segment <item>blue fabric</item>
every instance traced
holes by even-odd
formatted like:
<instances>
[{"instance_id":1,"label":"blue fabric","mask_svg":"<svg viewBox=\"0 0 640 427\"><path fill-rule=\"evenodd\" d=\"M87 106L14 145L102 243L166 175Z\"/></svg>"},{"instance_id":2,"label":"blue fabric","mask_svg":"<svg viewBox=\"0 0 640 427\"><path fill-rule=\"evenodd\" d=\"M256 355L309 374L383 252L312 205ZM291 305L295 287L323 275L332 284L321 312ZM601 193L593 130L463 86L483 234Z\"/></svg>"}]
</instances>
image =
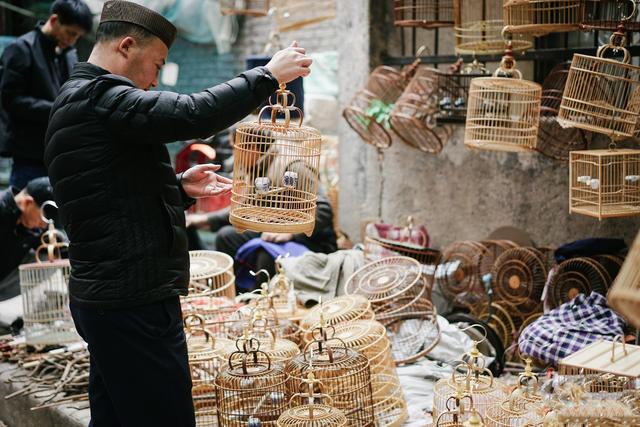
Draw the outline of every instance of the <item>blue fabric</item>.
<instances>
[{"instance_id":1,"label":"blue fabric","mask_svg":"<svg viewBox=\"0 0 640 427\"><path fill-rule=\"evenodd\" d=\"M235 258L239 263L236 280L236 285L239 289L244 291L253 289L255 280L250 274L251 267L255 262L258 250L263 249L275 259L280 255L284 256L288 253L292 257L297 257L309 251L307 247L299 243L292 241L281 243L274 243L265 241L260 238L255 238L250 240L240 247L236 253Z\"/></svg>"},{"instance_id":2,"label":"blue fabric","mask_svg":"<svg viewBox=\"0 0 640 427\"><path fill-rule=\"evenodd\" d=\"M615 255L626 249L626 245L623 239L613 238L588 238L568 243L556 249L555 253L554 253L556 261L559 263L565 260L577 257L589 257L594 255L607 254Z\"/></svg>"}]
</instances>

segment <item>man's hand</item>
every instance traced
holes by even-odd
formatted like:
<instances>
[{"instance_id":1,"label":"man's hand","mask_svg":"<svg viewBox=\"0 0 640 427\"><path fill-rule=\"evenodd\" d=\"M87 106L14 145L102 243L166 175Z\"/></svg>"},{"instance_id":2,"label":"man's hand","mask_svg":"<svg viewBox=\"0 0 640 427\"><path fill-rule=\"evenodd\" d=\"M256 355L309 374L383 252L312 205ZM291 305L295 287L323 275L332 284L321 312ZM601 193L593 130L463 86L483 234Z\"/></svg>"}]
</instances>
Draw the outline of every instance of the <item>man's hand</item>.
<instances>
[{"instance_id":1,"label":"man's hand","mask_svg":"<svg viewBox=\"0 0 640 427\"><path fill-rule=\"evenodd\" d=\"M200 198L227 194L232 188L232 180L218 175L215 172L220 169L220 165L208 164L202 164L193 167L184 172L182 176L182 187L188 196L194 198Z\"/></svg>"},{"instance_id":2,"label":"man's hand","mask_svg":"<svg viewBox=\"0 0 640 427\"><path fill-rule=\"evenodd\" d=\"M186 214L186 228L193 227L203 229L208 228L209 225L208 220L208 215L200 213L196 213L192 214Z\"/></svg>"},{"instance_id":3,"label":"man's hand","mask_svg":"<svg viewBox=\"0 0 640 427\"><path fill-rule=\"evenodd\" d=\"M313 60L305 55L306 50L298 46L297 42L294 41L288 48L278 51L272 58L266 66L279 83L287 83L299 77L307 77L310 73L310 66Z\"/></svg>"},{"instance_id":4,"label":"man's hand","mask_svg":"<svg viewBox=\"0 0 640 427\"><path fill-rule=\"evenodd\" d=\"M269 242L276 243L284 243L293 240L294 235L290 233L275 233L263 232L261 235L262 240Z\"/></svg>"}]
</instances>

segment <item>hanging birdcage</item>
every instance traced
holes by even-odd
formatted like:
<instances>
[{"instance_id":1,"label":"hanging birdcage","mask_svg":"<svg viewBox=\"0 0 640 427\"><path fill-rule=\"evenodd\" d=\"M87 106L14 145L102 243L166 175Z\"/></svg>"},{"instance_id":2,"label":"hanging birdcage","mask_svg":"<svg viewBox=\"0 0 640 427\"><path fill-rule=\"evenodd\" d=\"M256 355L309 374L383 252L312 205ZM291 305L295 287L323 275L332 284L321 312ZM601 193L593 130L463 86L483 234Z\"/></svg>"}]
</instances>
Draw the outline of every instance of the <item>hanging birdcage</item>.
<instances>
[{"instance_id":1,"label":"hanging birdcage","mask_svg":"<svg viewBox=\"0 0 640 427\"><path fill-rule=\"evenodd\" d=\"M547 297L551 308L557 307L564 303L572 300L580 293L587 295L594 291L606 296L608 282L605 271L599 264L588 258L583 258L579 257L566 260L560 263L553 275L549 278Z\"/></svg>"},{"instance_id":2,"label":"hanging birdcage","mask_svg":"<svg viewBox=\"0 0 640 427\"><path fill-rule=\"evenodd\" d=\"M422 66L417 68L413 77L395 103L390 114L390 124L391 128L403 142L424 152L437 154L441 151L448 138L448 129L444 127L436 127L436 116L438 112L437 100L438 86L438 70Z\"/></svg>"},{"instance_id":3,"label":"hanging birdcage","mask_svg":"<svg viewBox=\"0 0 640 427\"><path fill-rule=\"evenodd\" d=\"M512 51L508 46L505 55L502 60L501 64L492 77L484 77L473 79L469 91L469 102L465 130L464 144L468 147L478 149L516 152L533 150L536 146L540 113L541 91L541 86L536 83L524 80L519 70L515 68L515 62ZM497 77L502 74L506 77Z\"/></svg>"},{"instance_id":4,"label":"hanging birdcage","mask_svg":"<svg viewBox=\"0 0 640 427\"><path fill-rule=\"evenodd\" d=\"M224 253L220 252L205 250L189 251L190 265L190 296L200 297L198 296L224 297L234 299L236 295L235 280L233 269L233 258Z\"/></svg>"},{"instance_id":5,"label":"hanging birdcage","mask_svg":"<svg viewBox=\"0 0 640 427\"><path fill-rule=\"evenodd\" d=\"M557 119L563 127L575 127L608 136L614 141L633 137L639 129L640 109L640 67L630 64L630 53L623 47L626 41L625 28L622 23L616 32L612 34L609 43L600 47L596 56L574 55ZM605 53L610 50L624 53L622 61L605 58Z\"/></svg>"},{"instance_id":6,"label":"hanging birdcage","mask_svg":"<svg viewBox=\"0 0 640 427\"><path fill-rule=\"evenodd\" d=\"M584 30L596 30L615 31L620 21L625 19L625 25L628 31L640 31L640 24L636 11L637 5L635 0L584 0L584 12L582 21L580 27Z\"/></svg>"},{"instance_id":7,"label":"hanging birdcage","mask_svg":"<svg viewBox=\"0 0 640 427\"><path fill-rule=\"evenodd\" d=\"M229 355L228 364L221 371L216 379L216 395L218 410L218 418L220 427L240 427L253 426L275 427L280 416L287 408L290 394L287 389L287 382L289 378L281 364L276 362L272 363L267 355L260 352L260 343L253 338L247 341L238 340L237 345L238 350Z\"/></svg>"},{"instance_id":8,"label":"hanging birdcage","mask_svg":"<svg viewBox=\"0 0 640 427\"><path fill-rule=\"evenodd\" d=\"M394 25L404 27L419 27L429 29L453 26L454 22L453 9L453 0L394 0Z\"/></svg>"},{"instance_id":9,"label":"hanging birdcage","mask_svg":"<svg viewBox=\"0 0 640 427\"><path fill-rule=\"evenodd\" d=\"M471 81L475 78L480 77L486 77L491 76L481 63L474 59L473 63L463 64L461 59L455 63L448 72L438 72L437 77L437 81L438 89L437 94L438 100L438 111L437 116L438 120L452 120L457 119L461 121L466 117L468 100L468 94Z\"/></svg>"},{"instance_id":10,"label":"hanging birdcage","mask_svg":"<svg viewBox=\"0 0 640 427\"><path fill-rule=\"evenodd\" d=\"M577 30L582 19L583 13L583 0L504 0L504 21L505 27L503 31L514 34L530 34L534 36L540 36L554 32L565 32Z\"/></svg>"},{"instance_id":11,"label":"hanging birdcage","mask_svg":"<svg viewBox=\"0 0 640 427\"><path fill-rule=\"evenodd\" d=\"M570 212L594 217L600 219L614 217L622 217L640 215L640 150L624 149L603 150L593 150L575 151L570 153Z\"/></svg>"},{"instance_id":12,"label":"hanging birdcage","mask_svg":"<svg viewBox=\"0 0 640 427\"><path fill-rule=\"evenodd\" d=\"M622 267L616 278L614 283L609 293L609 300L612 307L618 311L632 324L637 328L640 328L640 233L638 233Z\"/></svg>"},{"instance_id":13,"label":"hanging birdcage","mask_svg":"<svg viewBox=\"0 0 640 427\"><path fill-rule=\"evenodd\" d=\"M333 406L333 399L329 395L322 393L322 385L321 381L317 380L313 372L309 372L306 379L303 380L298 393L296 393L292 396L291 401L297 398L307 399L307 403L299 406L293 406L282 414L278 420L277 427L346 427L348 422L347 418L342 411ZM305 387L307 391L302 391Z\"/></svg>"},{"instance_id":14,"label":"hanging birdcage","mask_svg":"<svg viewBox=\"0 0 640 427\"><path fill-rule=\"evenodd\" d=\"M538 135L536 145L536 150L547 157L558 160L565 161L569 161L570 152L578 150L583 150L587 149L593 134L577 128L565 128L560 125L556 116L545 115L541 115L540 119Z\"/></svg>"},{"instance_id":15,"label":"hanging birdcage","mask_svg":"<svg viewBox=\"0 0 640 427\"><path fill-rule=\"evenodd\" d=\"M385 326L375 321L352 321L352 322L335 325L335 337L343 341L347 347L357 350L369 360L370 365L374 414L377 426L400 426L408 418L407 405L400 384L391 350L391 343L387 337Z\"/></svg>"},{"instance_id":16,"label":"hanging birdcage","mask_svg":"<svg viewBox=\"0 0 640 427\"><path fill-rule=\"evenodd\" d=\"M223 15L235 15L258 16L265 16L269 13L270 4L270 0L220 0L220 10Z\"/></svg>"},{"instance_id":17,"label":"hanging birdcage","mask_svg":"<svg viewBox=\"0 0 640 427\"><path fill-rule=\"evenodd\" d=\"M293 95L281 85L278 94L278 104L272 104L262 109L257 123L242 123L235 132L236 140L234 147L234 173L230 215L230 223L241 231L248 230L259 232L294 233L304 233L310 236L314 229L321 141L321 135L317 130L302 125L302 112L297 107L289 106L289 97ZM290 124L290 113L296 110L300 115L300 122L296 125ZM261 120L262 112L271 108L271 122L264 124ZM285 118L284 122L275 121L278 113L284 113Z\"/></svg>"},{"instance_id":18,"label":"hanging birdcage","mask_svg":"<svg viewBox=\"0 0 640 427\"><path fill-rule=\"evenodd\" d=\"M504 50L504 42L502 31L504 27L503 12L503 0L454 0L454 16L455 52L459 55L501 54ZM518 52L530 49L533 45L531 40L521 35L513 35L513 50Z\"/></svg>"},{"instance_id":19,"label":"hanging birdcage","mask_svg":"<svg viewBox=\"0 0 640 427\"><path fill-rule=\"evenodd\" d=\"M301 29L309 25L315 24L323 21L335 18L336 14L335 5L335 0L275 0L275 10L276 24L279 32L284 32Z\"/></svg>"},{"instance_id":20,"label":"hanging birdcage","mask_svg":"<svg viewBox=\"0 0 640 427\"><path fill-rule=\"evenodd\" d=\"M370 366L367 357L356 351L347 347L345 343L333 336L334 327L322 322L320 326L313 331L314 340L307 345L303 353L293 358L286 366L286 371L289 376L289 390L293 392L311 371L322 384L325 393L332 397L334 406L344 412L348 420L348 426L371 427L375 425L374 420Z\"/></svg>"}]
</instances>

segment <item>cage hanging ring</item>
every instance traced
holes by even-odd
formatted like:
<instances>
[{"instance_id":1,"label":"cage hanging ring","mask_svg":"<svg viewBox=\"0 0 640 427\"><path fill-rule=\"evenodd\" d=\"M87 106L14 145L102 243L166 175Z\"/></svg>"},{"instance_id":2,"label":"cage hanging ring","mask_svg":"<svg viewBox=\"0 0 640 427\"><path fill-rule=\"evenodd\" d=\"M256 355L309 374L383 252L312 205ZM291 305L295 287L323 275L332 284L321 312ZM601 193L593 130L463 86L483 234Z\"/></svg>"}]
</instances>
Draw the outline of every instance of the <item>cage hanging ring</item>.
<instances>
[{"instance_id":1,"label":"cage hanging ring","mask_svg":"<svg viewBox=\"0 0 640 427\"><path fill-rule=\"evenodd\" d=\"M631 11L627 17L623 13L620 19L621 21L626 22L627 22L634 18L637 12L637 5L636 0L630 0L628 1L632 4L632 8Z\"/></svg>"},{"instance_id":2,"label":"cage hanging ring","mask_svg":"<svg viewBox=\"0 0 640 427\"><path fill-rule=\"evenodd\" d=\"M627 64L630 62L630 54L628 50L622 46L614 46L610 44L605 44L607 45L600 46L597 51L597 57L602 58L603 58L605 53L610 49L614 51L615 52L619 51L623 51L624 52L624 56L622 60L620 62Z\"/></svg>"},{"instance_id":3,"label":"cage hanging ring","mask_svg":"<svg viewBox=\"0 0 640 427\"><path fill-rule=\"evenodd\" d=\"M47 218L44 212L44 208L47 206L51 206L57 210L58 208L57 204L53 201L52 200L48 200L44 202L43 202L41 206L40 207L40 215L43 221L48 224L52 224L53 223L53 219Z\"/></svg>"}]
</instances>

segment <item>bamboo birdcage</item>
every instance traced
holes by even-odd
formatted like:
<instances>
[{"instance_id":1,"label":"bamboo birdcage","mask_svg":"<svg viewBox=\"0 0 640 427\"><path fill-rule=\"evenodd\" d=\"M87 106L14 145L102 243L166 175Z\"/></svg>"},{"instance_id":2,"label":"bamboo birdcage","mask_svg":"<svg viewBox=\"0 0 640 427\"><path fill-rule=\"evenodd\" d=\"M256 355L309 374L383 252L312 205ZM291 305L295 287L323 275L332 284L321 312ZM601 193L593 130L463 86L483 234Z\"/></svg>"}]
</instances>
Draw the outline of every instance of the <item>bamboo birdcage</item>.
<instances>
[{"instance_id":1,"label":"bamboo birdcage","mask_svg":"<svg viewBox=\"0 0 640 427\"><path fill-rule=\"evenodd\" d=\"M423 265L433 267L437 266L442 256L440 251L433 249L416 245L406 242L400 242L383 238L369 237L365 237L364 247L365 257L366 261L375 261L383 258L390 257L403 256L413 258Z\"/></svg>"},{"instance_id":2,"label":"bamboo birdcage","mask_svg":"<svg viewBox=\"0 0 640 427\"><path fill-rule=\"evenodd\" d=\"M283 413L278 420L277 427L346 427L348 422L347 418L342 411L332 406L334 401L329 395L322 393L322 385L321 381L317 380L313 372L309 372L300 385L300 390L307 388L306 392L299 392L294 394L291 399L291 403L297 397L308 399L306 404L298 406L293 406ZM323 403L316 403L321 400ZM317 392L316 388L321 388Z\"/></svg>"},{"instance_id":3,"label":"bamboo birdcage","mask_svg":"<svg viewBox=\"0 0 640 427\"><path fill-rule=\"evenodd\" d=\"M560 360L558 364L558 371L560 375L571 375L590 376L604 374L609 374L615 377L602 377L602 380L615 380L616 376L628 379L623 387L637 388L635 383L640 377L640 346L626 344L623 337L619 336L612 341L599 340L590 344L578 351ZM596 390L603 387L597 385Z\"/></svg>"},{"instance_id":4,"label":"bamboo birdcage","mask_svg":"<svg viewBox=\"0 0 640 427\"><path fill-rule=\"evenodd\" d=\"M278 94L278 104L272 104L262 109L257 122L241 124L236 131L236 140L234 146L234 175L229 222L241 231L248 230L259 232L294 233L304 233L310 236L314 230L316 203L317 199L321 136L317 130L302 125L302 111L295 106L295 96L290 107L288 98L293 95L281 85ZM261 122L262 112L271 108L271 121L265 124ZM300 116L299 124L295 125L290 124L290 113L296 110ZM276 122L276 117L280 112L285 114L284 122Z\"/></svg>"},{"instance_id":5,"label":"bamboo birdcage","mask_svg":"<svg viewBox=\"0 0 640 427\"><path fill-rule=\"evenodd\" d=\"M566 260L560 263L554 273L549 280L548 287L547 297L550 307L554 308L575 298L578 294L582 293L588 295L593 291L605 295L607 291L608 281L605 270L596 262L591 259L579 257Z\"/></svg>"},{"instance_id":6,"label":"bamboo birdcage","mask_svg":"<svg viewBox=\"0 0 640 427\"><path fill-rule=\"evenodd\" d=\"M238 319L236 315L238 310L241 306L233 300L223 297L215 297L203 296L198 298L194 297L181 297L181 303L183 319L190 315L198 315L204 319L204 329L216 338L226 338Z\"/></svg>"},{"instance_id":7,"label":"bamboo birdcage","mask_svg":"<svg viewBox=\"0 0 640 427\"><path fill-rule=\"evenodd\" d=\"M408 418L407 405L400 384L391 350L391 343L387 337L385 326L375 321L354 321L335 326L335 337L341 339L347 346L360 352L369 360L370 365L374 416L376 420L376 426L400 426Z\"/></svg>"},{"instance_id":8,"label":"bamboo birdcage","mask_svg":"<svg viewBox=\"0 0 640 427\"><path fill-rule=\"evenodd\" d=\"M269 295L271 295L271 304L280 318L297 318L302 315L297 305L297 300L295 291L293 281L286 276L279 256L275 263L276 274L273 279L269 281Z\"/></svg>"},{"instance_id":9,"label":"bamboo birdcage","mask_svg":"<svg viewBox=\"0 0 640 427\"><path fill-rule=\"evenodd\" d=\"M469 102L465 130L464 144L468 147L477 149L518 152L536 149L537 136L540 114L541 93L542 89L538 83L523 80L520 71L516 69L512 51L509 44L500 66L494 73L494 77L484 77L473 79L469 91ZM511 76L515 78L497 77L500 75Z\"/></svg>"},{"instance_id":10,"label":"bamboo birdcage","mask_svg":"<svg viewBox=\"0 0 640 427\"><path fill-rule=\"evenodd\" d=\"M200 297L200 296L223 297L234 299L236 295L235 280L233 269L233 258L226 254L221 252L205 250L189 251L190 265L190 296Z\"/></svg>"},{"instance_id":11,"label":"bamboo birdcage","mask_svg":"<svg viewBox=\"0 0 640 427\"><path fill-rule=\"evenodd\" d=\"M514 321L510 313L508 305L495 302L480 304L478 308L474 310L474 315L477 311L477 317L491 327L498 336L502 343L505 349L510 347L515 341L518 330Z\"/></svg>"},{"instance_id":12,"label":"bamboo birdcage","mask_svg":"<svg viewBox=\"0 0 640 427\"><path fill-rule=\"evenodd\" d=\"M571 63L569 60L556 65L545 78L542 84L541 107L541 116L557 116L559 111L568 76Z\"/></svg>"},{"instance_id":13,"label":"bamboo birdcage","mask_svg":"<svg viewBox=\"0 0 640 427\"><path fill-rule=\"evenodd\" d=\"M482 285L479 270L480 258L485 250L484 246L474 241L456 241L447 246L443 252L442 263L436 272L436 280L442 291L448 296L453 299L459 296L473 291Z\"/></svg>"},{"instance_id":14,"label":"bamboo birdcage","mask_svg":"<svg viewBox=\"0 0 640 427\"><path fill-rule=\"evenodd\" d=\"M504 49L504 42L502 31L504 26L503 13L503 0L454 0L454 17L455 51L457 55L490 54L501 54ZM525 36L515 35L513 39L513 50L518 52L526 50L533 46L532 41Z\"/></svg>"},{"instance_id":15,"label":"bamboo birdcage","mask_svg":"<svg viewBox=\"0 0 640 427\"><path fill-rule=\"evenodd\" d=\"M295 391L300 383L311 372L322 382L325 393L333 398L333 406L343 411L347 418L349 426L368 427L373 427L375 423L373 404L370 365L367 357L356 351L347 347L345 343L334 337L335 328L322 321L320 326L313 331L314 340L307 345L302 353L290 360L286 367L286 371L289 376L288 386L290 391Z\"/></svg>"},{"instance_id":16,"label":"bamboo birdcage","mask_svg":"<svg viewBox=\"0 0 640 427\"><path fill-rule=\"evenodd\" d=\"M633 137L638 132L640 121L640 67L630 64L630 54L624 47L626 40L624 23L621 23L617 31L613 33L608 43L599 48L595 57L577 54L573 57L558 116L559 123L566 127L574 127L593 132L607 135L614 141ZM624 58L620 61L603 57L608 50L624 53Z\"/></svg>"},{"instance_id":17,"label":"bamboo birdcage","mask_svg":"<svg viewBox=\"0 0 640 427\"><path fill-rule=\"evenodd\" d=\"M444 412L440 414L433 425L436 427L485 427L484 419L478 413L472 405L467 418L463 412L462 414L457 410ZM461 420L465 419L465 421Z\"/></svg>"},{"instance_id":18,"label":"bamboo birdcage","mask_svg":"<svg viewBox=\"0 0 640 427\"><path fill-rule=\"evenodd\" d=\"M408 27L419 27L429 29L445 27L450 27L454 25L453 4L453 0L394 0L394 11L395 15L394 22L395 26Z\"/></svg>"},{"instance_id":19,"label":"bamboo birdcage","mask_svg":"<svg viewBox=\"0 0 640 427\"><path fill-rule=\"evenodd\" d=\"M554 32L565 32L577 30L581 22L583 15L583 0L504 0L504 16L505 32L516 34L530 34L534 36L540 36Z\"/></svg>"},{"instance_id":20,"label":"bamboo birdcage","mask_svg":"<svg viewBox=\"0 0 640 427\"><path fill-rule=\"evenodd\" d=\"M279 32L284 32L301 29L309 25L315 24L323 21L335 18L336 14L335 5L335 0L275 0L275 10L276 24Z\"/></svg>"},{"instance_id":21,"label":"bamboo birdcage","mask_svg":"<svg viewBox=\"0 0 640 427\"><path fill-rule=\"evenodd\" d=\"M270 6L270 0L220 0L220 10L223 15L242 15L259 17L260 16L267 16Z\"/></svg>"},{"instance_id":22,"label":"bamboo birdcage","mask_svg":"<svg viewBox=\"0 0 640 427\"><path fill-rule=\"evenodd\" d=\"M448 72L438 72L437 76L438 94L438 107L439 109L438 118L458 118L462 119L466 117L469 89L472 79L479 77L487 77L491 75L484 67L484 65L475 60L471 63L464 65L461 60L455 63Z\"/></svg>"},{"instance_id":23,"label":"bamboo birdcage","mask_svg":"<svg viewBox=\"0 0 640 427\"><path fill-rule=\"evenodd\" d=\"M638 233L623 265L609 293L609 299L611 306L619 312L632 324L637 328L640 328L640 233Z\"/></svg>"},{"instance_id":24,"label":"bamboo birdcage","mask_svg":"<svg viewBox=\"0 0 640 427\"><path fill-rule=\"evenodd\" d=\"M570 153L570 212L594 217L599 219L640 215L640 150L624 149L592 150L575 151Z\"/></svg>"},{"instance_id":25,"label":"bamboo birdcage","mask_svg":"<svg viewBox=\"0 0 640 427\"><path fill-rule=\"evenodd\" d=\"M438 70L422 66L416 69L413 77L395 103L391 112L389 121L391 128L400 139L407 144L424 152L436 154L442 150L444 144L448 139L448 129L444 127L436 127L436 116L438 112L437 99L438 87L437 82Z\"/></svg>"},{"instance_id":26,"label":"bamboo birdcage","mask_svg":"<svg viewBox=\"0 0 640 427\"><path fill-rule=\"evenodd\" d=\"M615 31L620 20L626 21L627 31L640 31L640 23L638 20L638 16L634 11L637 7L636 0L584 0L584 12L582 21L580 27L584 30L596 30ZM628 20L624 18L630 17Z\"/></svg>"},{"instance_id":27,"label":"bamboo birdcage","mask_svg":"<svg viewBox=\"0 0 640 427\"><path fill-rule=\"evenodd\" d=\"M223 368L216 379L216 396L218 411L219 426L244 427L248 426L255 427L261 426L268 427L276 427L279 416L286 410L290 394L287 389L288 376L280 363L272 363L268 357L260 351L260 343L253 338L248 341L238 340L237 345L238 350L229 355L228 365Z\"/></svg>"},{"instance_id":28,"label":"bamboo birdcage","mask_svg":"<svg viewBox=\"0 0 640 427\"><path fill-rule=\"evenodd\" d=\"M322 321L334 326L340 324L358 320L375 320L375 315L372 309L371 303L366 297L359 295L343 295L331 299L325 302L322 301L310 310L300 321L300 327L303 333L303 340L306 344L313 339L311 334L312 330L318 327Z\"/></svg>"},{"instance_id":29,"label":"bamboo birdcage","mask_svg":"<svg viewBox=\"0 0 640 427\"><path fill-rule=\"evenodd\" d=\"M512 241L508 240L485 240L478 242L484 249L480 255L478 262L478 272L481 278L488 274L492 274L494 264L496 260L501 254L510 249L519 247L518 245Z\"/></svg>"}]
</instances>

